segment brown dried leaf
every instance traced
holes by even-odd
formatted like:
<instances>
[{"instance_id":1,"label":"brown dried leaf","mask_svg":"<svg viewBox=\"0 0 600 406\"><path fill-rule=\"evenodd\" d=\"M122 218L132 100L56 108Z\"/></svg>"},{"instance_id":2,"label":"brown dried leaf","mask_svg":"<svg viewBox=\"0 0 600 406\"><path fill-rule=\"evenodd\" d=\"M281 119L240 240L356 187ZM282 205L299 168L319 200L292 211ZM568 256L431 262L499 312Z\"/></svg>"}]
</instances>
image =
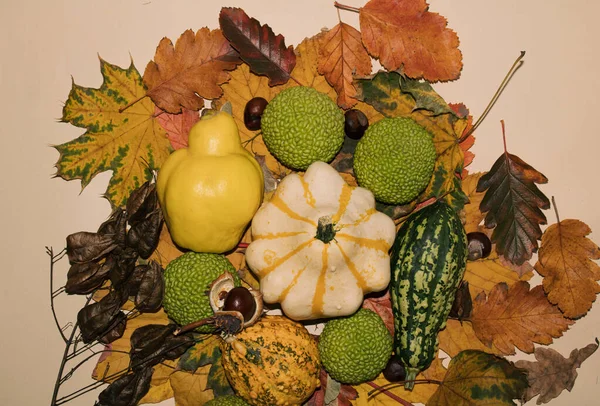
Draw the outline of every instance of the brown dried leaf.
<instances>
[{"instance_id":1,"label":"brown dried leaf","mask_svg":"<svg viewBox=\"0 0 600 406\"><path fill-rule=\"evenodd\" d=\"M489 346L493 343L503 354L511 355L516 353L515 347L524 352L531 354L534 350L534 343L549 345L573 324L572 320L565 318L558 308L548 301L541 285L536 286L529 291L529 282L519 281L510 288L506 283L501 283L495 286L488 296L482 292L474 299L472 315L470 319L476 334L483 343Z\"/></svg>"},{"instance_id":2,"label":"brown dried leaf","mask_svg":"<svg viewBox=\"0 0 600 406\"><path fill-rule=\"evenodd\" d=\"M370 74L372 69L371 58L362 44L361 33L353 27L347 24L341 22L322 36L320 44L320 51L318 63L318 72L324 75L327 80L335 89L338 95L337 100L338 105L344 109L348 109L354 106L358 101L355 96L357 95L357 90L353 83L353 75L362 76Z\"/></svg>"},{"instance_id":3,"label":"brown dried leaf","mask_svg":"<svg viewBox=\"0 0 600 406\"><path fill-rule=\"evenodd\" d=\"M567 360L561 354L554 350L549 348L537 347L534 354L537 362L520 360L515 363L516 367L528 370L528 378L529 386L526 391L523 400L528 401L539 394L540 395L536 402L538 405L546 403L555 398L565 389L571 391L578 375L576 369L598 349L598 338L596 342L588 345L581 349L574 349Z\"/></svg>"},{"instance_id":4,"label":"brown dried leaf","mask_svg":"<svg viewBox=\"0 0 600 406\"><path fill-rule=\"evenodd\" d=\"M459 77L462 66L462 54L458 48L459 42L457 34L447 27L447 21L443 16L428 11L429 7L425 0L371 0L360 10L359 19L364 45L372 56L379 59L382 65L389 71L395 71L402 68L405 75L411 78L422 78L430 82L455 80Z\"/></svg>"},{"instance_id":5,"label":"brown dried leaf","mask_svg":"<svg viewBox=\"0 0 600 406\"><path fill-rule=\"evenodd\" d=\"M544 232L535 270L544 277L543 286L551 302L558 305L560 309L567 317L576 318L583 316L588 312L600 291L600 286L597 282L600 278L600 266L592 260L600 260L600 248L586 236L592 232L589 226L579 220L567 219L548 227Z\"/></svg>"},{"instance_id":6,"label":"brown dried leaf","mask_svg":"<svg viewBox=\"0 0 600 406\"><path fill-rule=\"evenodd\" d=\"M170 113L179 113L182 107L193 110L200 110L204 105L204 99L215 99L221 96L223 92L220 85L227 82L230 78L228 71L233 69L242 62L238 54L232 47L219 29L211 30L207 28L202 28L195 33L191 30L186 30L179 38L174 46L170 39L164 37L158 45L154 59L147 64L143 78L148 90L147 95L162 109Z\"/></svg>"},{"instance_id":7,"label":"brown dried leaf","mask_svg":"<svg viewBox=\"0 0 600 406\"><path fill-rule=\"evenodd\" d=\"M183 253L175 244L172 240L166 224L164 224L161 232L158 245L149 259L155 261L159 264L164 268L169 264L169 262L183 254Z\"/></svg>"}]
</instances>

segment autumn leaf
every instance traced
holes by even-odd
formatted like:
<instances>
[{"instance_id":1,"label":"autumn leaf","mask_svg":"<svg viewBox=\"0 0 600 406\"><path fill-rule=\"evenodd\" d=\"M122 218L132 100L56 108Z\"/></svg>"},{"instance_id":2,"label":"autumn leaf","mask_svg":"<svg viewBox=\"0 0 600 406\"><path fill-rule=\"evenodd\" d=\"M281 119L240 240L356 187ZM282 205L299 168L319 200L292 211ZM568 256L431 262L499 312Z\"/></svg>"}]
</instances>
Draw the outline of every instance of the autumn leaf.
<instances>
[{"instance_id":1,"label":"autumn leaf","mask_svg":"<svg viewBox=\"0 0 600 406\"><path fill-rule=\"evenodd\" d=\"M344 109L352 108L357 102L355 97L357 93L356 89L353 83L353 76L364 76L370 74L372 69L371 59L363 45L361 39L361 33L353 27L347 24L341 22L324 34L321 40L318 64L318 73L324 75L330 85L334 87L338 95L337 100L338 105Z\"/></svg>"},{"instance_id":2,"label":"autumn leaf","mask_svg":"<svg viewBox=\"0 0 600 406\"><path fill-rule=\"evenodd\" d=\"M536 286L531 290L528 282L520 281L509 288L506 283L498 283L487 296L484 291L474 299L472 315L469 319L478 338L485 344L489 346L492 344L506 355L516 354L515 347L526 353L532 353L534 349L534 343L549 345L573 324L572 320L566 319L557 307L549 302L541 285Z\"/></svg>"},{"instance_id":3,"label":"autumn leaf","mask_svg":"<svg viewBox=\"0 0 600 406\"><path fill-rule=\"evenodd\" d=\"M598 349L598 338L596 342L588 345L581 349L574 349L571 353L568 359L563 357L560 353L550 348L537 347L534 354L537 361L518 360L515 365L527 371L528 375L529 386L526 391L523 400L526 402L538 395L540 395L536 402L538 405L546 403L557 397L564 389L571 391L578 375L576 369Z\"/></svg>"},{"instance_id":4,"label":"autumn leaf","mask_svg":"<svg viewBox=\"0 0 600 406\"><path fill-rule=\"evenodd\" d=\"M178 406L193 406L202 405L214 398L213 391L207 388L208 376L211 366L208 365L198 368L195 372L177 371L170 376L170 382L173 389L175 404Z\"/></svg>"},{"instance_id":5,"label":"autumn leaf","mask_svg":"<svg viewBox=\"0 0 600 406\"><path fill-rule=\"evenodd\" d=\"M455 80L459 77L462 67L462 54L458 48L459 42L457 34L452 30L448 28L446 19L439 14L428 11L429 5L423 0L371 0L361 9L359 14L360 30L363 34L363 42L369 53L380 61L383 66L389 71L395 71L401 69L406 76L416 79L422 78L430 82Z\"/></svg>"},{"instance_id":6,"label":"autumn leaf","mask_svg":"<svg viewBox=\"0 0 600 406\"><path fill-rule=\"evenodd\" d=\"M139 404L154 403L159 403L173 397L174 393L169 379L171 374L176 371L176 362L171 360L164 360L159 364L154 366L154 371L152 376L150 389L146 395L140 400Z\"/></svg>"},{"instance_id":7,"label":"autumn leaf","mask_svg":"<svg viewBox=\"0 0 600 406\"><path fill-rule=\"evenodd\" d=\"M468 261L464 276L464 280L469 282L472 297L476 297L482 291L489 294L497 284L503 282L510 286L520 281L527 281L533 277L533 271L531 270L521 276L512 269L506 266L496 252L492 251L492 253L486 258L473 261Z\"/></svg>"},{"instance_id":8,"label":"autumn leaf","mask_svg":"<svg viewBox=\"0 0 600 406\"><path fill-rule=\"evenodd\" d=\"M356 80L358 91L358 99L374 107L379 112L388 117L410 117L426 129L432 134L437 156L431 181L423 193L417 198L417 202L422 202L432 198L443 198L451 205L459 211L468 200L461 188L461 181L460 177L464 166L464 153L459 143L460 137L468 124L468 120L457 116L454 112L450 112L437 115L428 110L417 108L418 101L409 93L402 88L401 75L395 72L379 72L370 79L360 79Z\"/></svg>"},{"instance_id":9,"label":"autumn leaf","mask_svg":"<svg viewBox=\"0 0 600 406\"><path fill-rule=\"evenodd\" d=\"M320 385L311 396L304 406L351 406L352 402L351 401L356 399L357 395L356 389L349 385L339 383L331 378L323 368L320 373Z\"/></svg>"},{"instance_id":10,"label":"autumn leaf","mask_svg":"<svg viewBox=\"0 0 600 406\"><path fill-rule=\"evenodd\" d=\"M379 315L383 321L392 336L394 335L394 319L391 302L389 290L386 290L384 294L371 295L365 298L361 307L371 310Z\"/></svg>"},{"instance_id":11,"label":"autumn leaf","mask_svg":"<svg viewBox=\"0 0 600 406\"><path fill-rule=\"evenodd\" d=\"M439 332L438 336L439 344L439 348L451 357L454 357L462 351L467 350L477 350L493 354L500 355L504 354L500 350L493 345L489 347L481 342L475 333L472 325L470 322L448 319L445 328Z\"/></svg>"},{"instance_id":12,"label":"autumn leaf","mask_svg":"<svg viewBox=\"0 0 600 406\"><path fill-rule=\"evenodd\" d=\"M204 105L204 99L216 99L222 95L221 85L230 79L228 71L233 69L241 63L238 53L233 49L227 40L218 29L212 31L207 28L202 28L195 33L191 30L186 30L179 38L174 46L170 39L164 37L157 47L154 59L147 64L144 74L144 82L148 88L148 96L162 109L170 113L179 113L182 108L193 110L200 110Z\"/></svg>"},{"instance_id":13,"label":"autumn leaf","mask_svg":"<svg viewBox=\"0 0 600 406\"><path fill-rule=\"evenodd\" d=\"M485 174L482 172L479 172L470 174L462 179L462 190L470 201L464 206L466 221L464 226L467 233L471 232L480 231L478 226L482 223L484 216L479 209L480 203L484 196L484 193L479 193L476 189L478 181Z\"/></svg>"},{"instance_id":14,"label":"autumn leaf","mask_svg":"<svg viewBox=\"0 0 600 406\"><path fill-rule=\"evenodd\" d=\"M548 227L543 234L537 263L535 265L535 270L544 277L543 286L548 296L549 301L557 305L567 317L576 318L583 316L588 312L600 291L600 286L597 282L600 278L600 267L594 260L600 259L600 248L586 236L591 233L590 227L579 220L567 219Z\"/></svg>"},{"instance_id":15,"label":"autumn leaf","mask_svg":"<svg viewBox=\"0 0 600 406\"><path fill-rule=\"evenodd\" d=\"M81 179L82 189L88 185L95 175L105 171L113 171L105 196L114 207L124 206L131 193L146 181L152 179L153 171L158 169L169 155L169 143L162 128L154 117L155 107L150 99L144 97L146 93L141 77L132 63L127 70L100 60L101 71L104 81L99 89L81 87L74 83L64 107L62 121L87 129L85 134L67 143L55 146L60 155L56 165L57 171L56 175L66 180Z\"/></svg>"},{"instance_id":16,"label":"autumn leaf","mask_svg":"<svg viewBox=\"0 0 600 406\"><path fill-rule=\"evenodd\" d=\"M412 391L406 390L403 384L396 385L389 387L390 382L381 374L376 380L355 386L359 397L352 403L357 406L394 406L415 403L427 403L430 397L434 394L439 386L434 382L443 380L447 370L443 366L443 359L435 358L429 368L417 375L416 380L430 380L430 382L423 382L415 385Z\"/></svg>"},{"instance_id":17,"label":"autumn leaf","mask_svg":"<svg viewBox=\"0 0 600 406\"><path fill-rule=\"evenodd\" d=\"M489 172L484 175L479 179L476 191L486 193L480 205L481 212L486 213L484 225L488 228L494 228L491 239L496 245L496 251L511 262L519 265L532 258L532 253L538 250L538 240L542 235L540 224L546 224L546 218L541 209L547 209L551 206L548 199L535 184L547 183L548 179L517 156L507 152L506 147L504 152L496 161Z\"/></svg>"},{"instance_id":18,"label":"autumn leaf","mask_svg":"<svg viewBox=\"0 0 600 406\"><path fill-rule=\"evenodd\" d=\"M462 133L459 142L460 147L463 151L464 157L464 163L461 178L464 179L469 174L467 167L473 162L475 155L470 149L475 144L475 138L472 131L473 129L473 118L470 114L469 111L465 105L461 103L450 103L449 106L459 117L467 117L467 124Z\"/></svg>"},{"instance_id":19,"label":"autumn leaf","mask_svg":"<svg viewBox=\"0 0 600 406\"><path fill-rule=\"evenodd\" d=\"M467 350L458 354L451 360L444 380L426 404L428 406L447 406L484 404L489 405L515 405L514 399L521 399L528 385L526 374L505 359L485 352L474 350Z\"/></svg>"},{"instance_id":20,"label":"autumn leaf","mask_svg":"<svg viewBox=\"0 0 600 406\"><path fill-rule=\"evenodd\" d=\"M249 65L251 71L258 75L264 75L268 77L270 86L284 84L292 77L290 74L294 68L296 61L296 56L292 46L286 47L282 34L276 36L270 27L265 24L261 26L260 22L248 16L242 9L223 7L219 15L219 23L224 35L239 53L243 61Z\"/></svg>"},{"instance_id":21,"label":"autumn leaf","mask_svg":"<svg viewBox=\"0 0 600 406\"><path fill-rule=\"evenodd\" d=\"M172 148L175 150L187 147L188 145L188 137L192 126L200 119L200 115L198 111L183 108L180 114L175 114L167 113L157 107L156 114L158 122L165 131Z\"/></svg>"}]
</instances>

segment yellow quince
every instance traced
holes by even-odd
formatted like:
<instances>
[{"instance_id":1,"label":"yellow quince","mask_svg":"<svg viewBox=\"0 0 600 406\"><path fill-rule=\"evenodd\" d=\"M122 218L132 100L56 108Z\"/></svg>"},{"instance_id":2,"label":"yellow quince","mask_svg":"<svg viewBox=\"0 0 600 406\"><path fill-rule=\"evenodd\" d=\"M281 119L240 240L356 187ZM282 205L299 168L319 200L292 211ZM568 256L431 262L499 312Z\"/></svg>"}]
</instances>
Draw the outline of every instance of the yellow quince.
<instances>
[{"instance_id":1,"label":"yellow quince","mask_svg":"<svg viewBox=\"0 0 600 406\"><path fill-rule=\"evenodd\" d=\"M263 201L264 182L262 169L251 153L243 148L236 123L230 114L222 111L203 116L190 130L187 148L177 150L170 155L159 171L156 186L161 207L173 241L182 248L197 252L222 253L234 249L241 239L246 228Z\"/></svg>"}]
</instances>

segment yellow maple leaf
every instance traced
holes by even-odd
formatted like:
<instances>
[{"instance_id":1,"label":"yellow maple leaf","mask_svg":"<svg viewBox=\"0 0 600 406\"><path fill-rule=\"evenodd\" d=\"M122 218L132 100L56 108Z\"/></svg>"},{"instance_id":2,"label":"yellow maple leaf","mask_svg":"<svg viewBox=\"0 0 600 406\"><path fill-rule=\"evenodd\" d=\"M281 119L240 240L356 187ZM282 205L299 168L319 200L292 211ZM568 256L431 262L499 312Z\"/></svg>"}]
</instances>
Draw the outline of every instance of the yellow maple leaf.
<instances>
[{"instance_id":1,"label":"yellow maple leaf","mask_svg":"<svg viewBox=\"0 0 600 406\"><path fill-rule=\"evenodd\" d=\"M494 354L501 355L502 352L492 344L490 347L481 342L475 333L473 327L470 322L450 319L448 320L445 328L441 330L438 336L439 344L439 348L451 357L455 356L462 351L470 349L483 351Z\"/></svg>"},{"instance_id":2,"label":"yellow maple leaf","mask_svg":"<svg viewBox=\"0 0 600 406\"><path fill-rule=\"evenodd\" d=\"M57 163L57 176L66 180L81 179L82 189L99 173L106 171L113 171L105 196L113 206L124 206L131 193L154 175L153 171L159 168L169 155L170 145L165 132L154 116L155 106L146 93L140 74L132 64L127 70L101 60L101 72L105 81L99 89L85 88L74 83L64 107L62 120L87 129L86 133L71 141L54 147L61 153Z\"/></svg>"},{"instance_id":3,"label":"yellow maple leaf","mask_svg":"<svg viewBox=\"0 0 600 406\"><path fill-rule=\"evenodd\" d=\"M600 280L600 266L592 260L600 259L600 247L585 236L591 233L590 227L579 220L567 219L548 227L542 236L542 241L538 256L538 261L535 266L535 270L544 277L543 286L550 302L557 305L566 317L575 318L583 316L588 312L600 291L600 286L596 281Z\"/></svg>"},{"instance_id":4,"label":"yellow maple leaf","mask_svg":"<svg viewBox=\"0 0 600 406\"><path fill-rule=\"evenodd\" d=\"M158 403L171 398L175 395L169 379L171 374L176 371L177 363L178 362L170 360L165 360L159 364L154 366L154 372L152 376L150 389L146 395L140 400L139 404L154 403Z\"/></svg>"},{"instance_id":5,"label":"yellow maple leaf","mask_svg":"<svg viewBox=\"0 0 600 406\"><path fill-rule=\"evenodd\" d=\"M479 206L486 193L476 191L476 189L479 178L485 174L484 172L480 172L476 173L472 173L462 179L462 188L470 202L464 206L466 221L464 226L467 233L472 232L479 231L479 225L483 220L485 216L480 211Z\"/></svg>"}]
</instances>

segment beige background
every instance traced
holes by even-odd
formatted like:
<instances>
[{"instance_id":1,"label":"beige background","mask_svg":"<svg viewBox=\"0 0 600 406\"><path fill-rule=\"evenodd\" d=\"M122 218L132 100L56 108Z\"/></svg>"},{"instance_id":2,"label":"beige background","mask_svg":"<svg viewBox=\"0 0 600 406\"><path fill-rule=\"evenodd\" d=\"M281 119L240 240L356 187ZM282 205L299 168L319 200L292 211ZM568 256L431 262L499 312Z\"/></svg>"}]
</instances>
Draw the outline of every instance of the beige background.
<instances>
[{"instance_id":1,"label":"beige background","mask_svg":"<svg viewBox=\"0 0 600 406\"><path fill-rule=\"evenodd\" d=\"M0 286L1 292L0 405L48 405L63 346L52 320L49 304L48 259L43 246L63 247L65 235L82 230L94 231L109 213L109 204L99 196L105 190L110 174L99 174L85 191L80 192L80 183L51 178L58 155L49 145L63 143L81 135L84 130L58 122L73 79L85 87L100 87L99 57L125 68L132 58L140 72L154 55L154 49L163 35L175 40L186 28L217 27L220 6L238 6L286 37L286 44L296 44L325 26L330 27L338 23L333 1L305 0L299 1L233 0L229 3L195 0L16 1L0 0L0 111L2 115L0 161L1 182ZM546 175L551 182L541 188L546 195L556 197L562 218L578 218L588 223L595 232L591 237L600 244L600 229L598 176L600 89L599 64L600 2L555 0L431 0L431 10L443 14L459 35L465 64L460 80L435 87L450 102L464 102L477 118L520 50L527 50L526 61L476 135L474 170L487 170L502 151L500 118L506 121L508 148ZM599 367L600 352L582 366L573 393L563 393L552 405L600 405ZM594 309L551 346L566 355L600 337L600 306L597 302ZM57 309L62 323L72 320L82 300L60 296ZM90 364L75 376L68 387L75 388L89 383ZM57 268L57 284L64 283L67 265L65 260ZM343 21L356 25L358 18L354 13L342 12ZM75 400L74 405L91 405L97 394ZM362 6L363 0L345 0L348 5ZM554 213L547 211L549 220L554 223Z\"/></svg>"}]
</instances>

